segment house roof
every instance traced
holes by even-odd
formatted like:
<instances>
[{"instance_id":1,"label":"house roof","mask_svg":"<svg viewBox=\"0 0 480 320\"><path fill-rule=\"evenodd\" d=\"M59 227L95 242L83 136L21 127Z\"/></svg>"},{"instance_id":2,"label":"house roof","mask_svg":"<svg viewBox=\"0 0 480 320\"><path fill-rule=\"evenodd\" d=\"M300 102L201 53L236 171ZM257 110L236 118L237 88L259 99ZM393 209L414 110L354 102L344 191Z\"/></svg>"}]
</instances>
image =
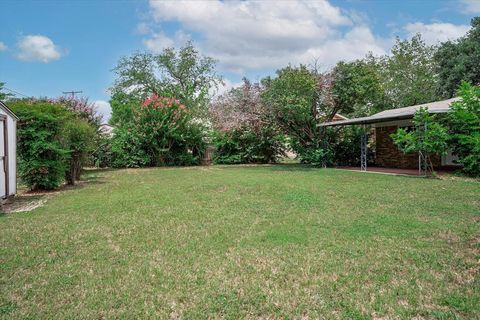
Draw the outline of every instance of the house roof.
<instances>
[{"instance_id":1,"label":"house roof","mask_svg":"<svg viewBox=\"0 0 480 320\"><path fill-rule=\"evenodd\" d=\"M116 127L114 127L108 124L102 124L99 126L99 130L103 133L108 134L110 134L114 131L112 130Z\"/></svg>"},{"instance_id":2,"label":"house roof","mask_svg":"<svg viewBox=\"0 0 480 320\"><path fill-rule=\"evenodd\" d=\"M459 100L459 98L453 98L447 100L439 101L423 104L401 108L386 110L378 113L371 116L351 119L340 121L334 121L323 123L318 126L338 126L343 125L366 124L385 122L387 121L405 119L412 119L416 111L423 107L428 109L429 113L445 113L450 111L450 104L455 101Z\"/></svg>"},{"instance_id":3,"label":"house roof","mask_svg":"<svg viewBox=\"0 0 480 320\"><path fill-rule=\"evenodd\" d=\"M17 120L19 119L13 111L9 109L7 105L4 102L0 101L0 108L2 109L8 114Z\"/></svg>"}]
</instances>

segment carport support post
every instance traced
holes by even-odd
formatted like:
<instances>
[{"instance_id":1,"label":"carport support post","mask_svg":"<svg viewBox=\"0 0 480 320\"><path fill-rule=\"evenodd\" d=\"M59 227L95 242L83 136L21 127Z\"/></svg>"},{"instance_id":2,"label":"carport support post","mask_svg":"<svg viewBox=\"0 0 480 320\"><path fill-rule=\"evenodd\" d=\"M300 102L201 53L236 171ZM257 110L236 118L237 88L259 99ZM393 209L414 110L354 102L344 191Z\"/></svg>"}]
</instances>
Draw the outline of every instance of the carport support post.
<instances>
[{"instance_id":1,"label":"carport support post","mask_svg":"<svg viewBox=\"0 0 480 320\"><path fill-rule=\"evenodd\" d=\"M361 171L367 171L367 160L368 138L368 134L366 130L365 126L363 126L363 132L361 138L361 159L360 157L361 163Z\"/></svg>"}]
</instances>

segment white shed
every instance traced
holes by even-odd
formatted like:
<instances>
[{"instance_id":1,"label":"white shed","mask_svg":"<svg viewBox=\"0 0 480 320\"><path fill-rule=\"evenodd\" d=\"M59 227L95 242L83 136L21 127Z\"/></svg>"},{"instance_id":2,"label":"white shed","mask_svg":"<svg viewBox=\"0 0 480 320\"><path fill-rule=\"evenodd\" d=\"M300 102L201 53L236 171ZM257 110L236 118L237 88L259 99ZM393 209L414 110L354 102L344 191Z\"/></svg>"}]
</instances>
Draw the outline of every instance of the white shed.
<instances>
[{"instance_id":1,"label":"white shed","mask_svg":"<svg viewBox=\"0 0 480 320\"><path fill-rule=\"evenodd\" d=\"M3 199L16 194L16 138L16 130L18 117L2 102L0 100L0 198Z\"/></svg>"}]
</instances>

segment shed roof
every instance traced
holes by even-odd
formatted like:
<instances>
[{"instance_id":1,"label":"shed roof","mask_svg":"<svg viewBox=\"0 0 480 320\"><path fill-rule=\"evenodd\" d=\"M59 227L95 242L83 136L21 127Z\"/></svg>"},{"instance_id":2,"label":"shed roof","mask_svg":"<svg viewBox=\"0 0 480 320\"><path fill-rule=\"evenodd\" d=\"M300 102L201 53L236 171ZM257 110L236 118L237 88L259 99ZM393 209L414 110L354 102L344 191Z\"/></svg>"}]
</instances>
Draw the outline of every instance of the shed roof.
<instances>
[{"instance_id":1,"label":"shed roof","mask_svg":"<svg viewBox=\"0 0 480 320\"><path fill-rule=\"evenodd\" d=\"M459 100L459 98L451 98L451 99L423 104L401 108L386 110L378 113L371 116L351 119L340 121L336 121L328 122L318 125L321 126L339 126L343 125L364 124L368 124L384 122L393 120L408 119L413 118L416 111L423 107L428 109L429 113L445 113L450 111L450 104L455 101Z\"/></svg>"},{"instance_id":2,"label":"shed roof","mask_svg":"<svg viewBox=\"0 0 480 320\"><path fill-rule=\"evenodd\" d=\"M19 119L13 111L9 109L7 105L4 102L0 101L0 108L2 109L8 114L17 120Z\"/></svg>"}]
</instances>

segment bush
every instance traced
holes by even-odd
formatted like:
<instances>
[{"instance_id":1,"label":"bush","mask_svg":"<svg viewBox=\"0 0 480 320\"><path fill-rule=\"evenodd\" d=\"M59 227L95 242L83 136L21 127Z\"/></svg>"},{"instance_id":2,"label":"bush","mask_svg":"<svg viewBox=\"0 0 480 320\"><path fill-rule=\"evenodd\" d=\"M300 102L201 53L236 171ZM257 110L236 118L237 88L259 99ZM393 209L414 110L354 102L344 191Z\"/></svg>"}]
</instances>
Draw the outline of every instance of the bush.
<instances>
[{"instance_id":1,"label":"bush","mask_svg":"<svg viewBox=\"0 0 480 320\"><path fill-rule=\"evenodd\" d=\"M67 183L73 185L77 179L79 181L83 166L89 155L94 149L94 144L96 132L93 126L88 123L87 120L79 119L70 119L64 123L61 133L61 140L64 148L68 150L67 165L67 169L65 173L65 178Z\"/></svg>"},{"instance_id":2,"label":"bush","mask_svg":"<svg viewBox=\"0 0 480 320\"><path fill-rule=\"evenodd\" d=\"M112 167L112 138L110 135L99 133L95 139L95 148L92 153L90 159L90 163L94 166L98 168L105 168Z\"/></svg>"},{"instance_id":3,"label":"bush","mask_svg":"<svg viewBox=\"0 0 480 320\"><path fill-rule=\"evenodd\" d=\"M18 124L17 137L18 168L20 179L32 190L40 189L49 190L57 188L66 179L68 183L72 184L80 178L81 169L89 154L93 149L96 132L94 126L84 115L69 109L60 101L54 100L39 100L23 99L12 101L9 105L19 118Z\"/></svg>"},{"instance_id":4,"label":"bush","mask_svg":"<svg viewBox=\"0 0 480 320\"><path fill-rule=\"evenodd\" d=\"M141 106L137 106L133 111L133 119L131 123L126 123L115 131L112 143L113 167L133 167L175 165L191 165L199 163L199 156L205 147L203 140L203 130L202 125L194 120L186 107L177 100L171 97L159 96L155 94L145 100Z\"/></svg>"},{"instance_id":5,"label":"bush","mask_svg":"<svg viewBox=\"0 0 480 320\"><path fill-rule=\"evenodd\" d=\"M363 133L363 129L358 126L347 126L335 133L331 143L332 149L334 150L333 159L334 164L338 166L360 166L361 139Z\"/></svg>"},{"instance_id":6,"label":"bush","mask_svg":"<svg viewBox=\"0 0 480 320\"><path fill-rule=\"evenodd\" d=\"M214 136L214 143L216 150L214 154L214 162L220 164L258 163L274 163L278 161L279 157L283 156L285 147L283 136L279 134L276 130L271 127L263 127L257 132L252 128L248 126L244 126L225 132L216 132Z\"/></svg>"},{"instance_id":7,"label":"bush","mask_svg":"<svg viewBox=\"0 0 480 320\"><path fill-rule=\"evenodd\" d=\"M111 144L112 160L112 167L118 168L123 167L131 168L138 167L143 167L149 165L151 162L150 156L143 150L143 142L139 132L137 132L135 128L124 128L120 127L115 129Z\"/></svg>"},{"instance_id":8,"label":"bush","mask_svg":"<svg viewBox=\"0 0 480 320\"><path fill-rule=\"evenodd\" d=\"M18 166L20 179L32 190L41 189L49 190L57 188L62 182L65 175L66 163L65 161L68 155L68 150L65 149L60 142L60 135L64 121L68 116L68 112L60 105L47 102L38 102L26 100L17 100L8 105L16 114L19 118L18 124L17 137Z\"/></svg>"},{"instance_id":9,"label":"bush","mask_svg":"<svg viewBox=\"0 0 480 320\"><path fill-rule=\"evenodd\" d=\"M465 82L463 82L459 90L459 96L462 98L452 104L452 111L449 115L449 119L450 133L452 137L450 143L454 153L459 157L459 161L463 166L463 170L466 174L474 176L480 176L480 87L471 85Z\"/></svg>"},{"instance_id":10,"label":"bush","mask_svg":"<svg viewBox=\"0 0 480 320\"><path fill-rule=\"evenodd\" d=\"M412 120L415 127L414 131L408 131L403 128L399 128L391 137L401 152L407 153L418 152L423 158L423 169L426 174L433 173L433 166L430 157L431 154L444 155L446 152L448 147L447 142L449 138L448 131L443 125L436 121L436 115L430 115L427 108L421 108L416 111Z\"/></svg>"}]
</instances>

